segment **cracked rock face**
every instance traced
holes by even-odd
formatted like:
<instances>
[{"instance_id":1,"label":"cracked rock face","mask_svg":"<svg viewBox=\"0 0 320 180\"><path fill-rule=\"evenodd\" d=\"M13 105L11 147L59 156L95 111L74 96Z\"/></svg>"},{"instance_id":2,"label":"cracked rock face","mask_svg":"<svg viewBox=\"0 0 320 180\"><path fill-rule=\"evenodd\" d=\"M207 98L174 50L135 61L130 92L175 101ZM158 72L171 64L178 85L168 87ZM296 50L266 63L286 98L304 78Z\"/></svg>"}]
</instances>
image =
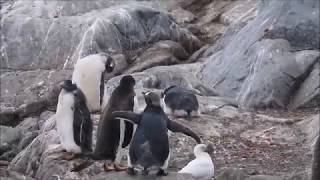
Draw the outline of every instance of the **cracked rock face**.
<instances>
[{"instance_id":1,"label":"cracked rock face","mask_svg":"<svg viewBox=\"0 0 320 180\"><path fill-rule=\"evenodd\" d=\"M79 172L70 171L77 163L81 163L83 159L77 159L69 162L58 159L63 154L55 126L55 108L60 89L57 85L60 81L71 78L74 63L81 57L102 52L108 53L114 58L116 66L114 72L106 74L104 105L123 74L131 74L137 81L135 88L137 96L134 111L139 113L146 107L141 92L152 90L159 93L169 86L178 85L188 89L195 93L199 101L201 115L190 120L169 116L170 119L177 121L191 128L203 137L205 143L213 143L215 152L211 154L216 170L216 179L225 180L265 180L292 179L301 180L308 179L310 173L313 145L319 134L319 111L314 108L319 106L319 36L316 32L319 28L319 2L315 0L306 1L294 0L287 1L225 0L130 1L70 1L8 0L1 2L2 29L1 50L0 124L13 127L1 126L0 163L0 175L17 179L55 179L60 178L81 179L142 179L146 177L129 177L124 173L105 173L102 169L103 161L96 161L89 167ZM165 180L176 179L191 180L190 175L181 175L175 173L193 159L194 140L179 133L172 133L170 137L170 147L172 154L169 164L170 176L159 178ZM91 114L94 121L94 141L100 114ZM246 111L261 108L267 111Z\"/></svg>"},{"instance_id":2,"label":"cracked rock face","mask_svg":"<svg viewBox=\"0 0 320 180\"><path fill-rule=\"evenodd\" d=\"M311 36L318 36L314 29L319 28L318 18L319 10L319 2L313 1L306 3L299 1L274 1L263 2L257 17L237 32L221 52L218 52L206 58L207 64L200 73L202 80L218 91L221 95L237 99L239 106L248 109L253 108L288 107L292 97L297 90L300 84L312 70L316 62L319 61L318 38L311 38ZM309 91L319 95L319 92L312 90L318 86L319 81L312 81L317 84L307 90L303 84L301 91ZM307 49L302 44L314 50L309 56L310 51L300 51L300 49ZM299 61L302 59L309 59L302 66ZM307 95L307 99L317 98L317 95ZM293 19L299 19L298 22L290 23ZM297 31L302 32L296 35L292 35ZM301 20L306 20L304 24ZM307 38L306 42L303 38ZM311 16L309 12L313 13Z\"/></svg>"},{"instance_id":3,"label":"cracked rock face","mask_svg":"<svg viewBox=\"0 0 320 180\"><path fill-rule=\"evenodd\" d=\"M38 1L3 1L3 9L1 9L2 23L1 34L3 35L1 53L1 124L17 125L24 117L31 115L38 115L49 106L56 106L58 91L56 86L61 80L70 79L74 63L81 57L102 52L114 55L116 62L121 68L116 69L119 73L128 68L130 62L132 66L125 72L134 72L143 70L154 66L175 64L188 58L189 54L200 48L201 42L188 30L179 26L165 11L154 8L152 2L121 1L117 3L106 1L96 1L92 3L75 1L52 1L48 2ZM140 48L145 49L155 43L152 48L148 49L135 63L132 55ZM157 59L148 62L148 58L155 52ZM157 43L161 40L169 40Z\"/></svg>"}]
</instances>

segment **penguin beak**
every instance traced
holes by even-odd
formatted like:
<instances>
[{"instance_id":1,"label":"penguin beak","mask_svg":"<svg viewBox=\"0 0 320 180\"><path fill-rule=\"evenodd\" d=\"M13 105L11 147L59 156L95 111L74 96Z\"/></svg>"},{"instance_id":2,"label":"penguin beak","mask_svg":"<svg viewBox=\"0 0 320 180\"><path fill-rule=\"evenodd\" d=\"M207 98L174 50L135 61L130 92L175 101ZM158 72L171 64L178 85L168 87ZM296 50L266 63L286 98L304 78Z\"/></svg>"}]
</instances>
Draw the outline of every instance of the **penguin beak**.
<instances>
[{"instance_id":1,"label":"penguin beak","mask_svg":"<svg viewBox=\"0 0 320 180\"><path fill-rule=\"evenodd\" d=\"M107 56L106 65L105 64L106 67L105 68L108 73L112 72L114 70L115 64L113 59L111 58L113 57Z\"/></svg>"}]
</instances>

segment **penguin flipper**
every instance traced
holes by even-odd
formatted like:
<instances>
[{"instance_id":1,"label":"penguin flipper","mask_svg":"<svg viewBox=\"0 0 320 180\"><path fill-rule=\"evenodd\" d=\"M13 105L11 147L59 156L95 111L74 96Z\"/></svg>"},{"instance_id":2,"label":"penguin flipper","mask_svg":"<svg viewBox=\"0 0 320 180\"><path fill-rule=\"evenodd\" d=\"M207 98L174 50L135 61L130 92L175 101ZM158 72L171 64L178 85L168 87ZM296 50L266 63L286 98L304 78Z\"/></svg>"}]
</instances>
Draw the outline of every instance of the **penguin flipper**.
<instances>
[{"instance_id":1,"label":"penguin flipper","mask_svg":"<svg viewBox=\"0 0 320 180\"><path fill-rule=\"evenodd\" d=\"M184 134L193 138L197 143L201 143L201 140L199 136L193 131L191 129L176 122L168 119L167 124L168 129L172 131L173 132L180 132Z\"/></svg>"},{"instance_id":2,"label":"penguin flipper","mask_svg":"<svg viewBox=\"0 0 320 180\"><path fill-rule=\"evenodd\" d=\"M130 111L115 111L113 112L112 113L112 117L115 118L122 118L130 122L135 124L139 124L140 123L141 115Z\"/></svg>"}]
</instances>

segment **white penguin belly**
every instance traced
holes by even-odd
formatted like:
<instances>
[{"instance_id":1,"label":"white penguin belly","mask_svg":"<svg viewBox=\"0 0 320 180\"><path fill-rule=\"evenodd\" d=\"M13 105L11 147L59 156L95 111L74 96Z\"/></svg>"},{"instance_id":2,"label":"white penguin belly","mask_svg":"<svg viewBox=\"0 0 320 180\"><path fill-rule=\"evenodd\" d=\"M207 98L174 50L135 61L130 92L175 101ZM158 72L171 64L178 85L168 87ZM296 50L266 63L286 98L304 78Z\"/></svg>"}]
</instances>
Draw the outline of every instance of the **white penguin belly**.
<instances>
[{"instance_id":1,"label":"white penguin belly","mask_svg":"<svg viewBox=\"0 0 320 180\"><path fill-rule=\"evenodd\" d=\"M85 94L87 101L88 107L91 112L100 110L100 78L102 77L98 77L94 75L92 75L87 74L80 80L79 87L83 92Z\"/></svg>"},{"instance_id":2,"label":"white penguin belly","mask_svg":"<svg viewBox=\"0 0 320 180\"><path fill-rule=\"evenodd\" d=\"M66 93L63 89L60 93L59 98L56 114L56 125L58 133L60 137L60 141L63 148L68 152L79 153L81 152L81 147L76 144L74 140L73 127L74 111L73 113L74 101L74 97L72 93Z\"/></svg>"},{"instance_id":3,"label":"white penguin belly","mask_svg":"<svg viewBox=\"0 0 320 180\"><path fill-rule=\"evenodd\" d=\"M88 57L81 59L78 60L74 68L74 71L72 77L72 82L76 84L83 92L87 100L87 104L90 111L90 112L99 111L101 107L100 106L100 89L101 77L102 73L104 70L104 65L99 56L91 56L93 57Z\"/></svg>"}]
</instances>

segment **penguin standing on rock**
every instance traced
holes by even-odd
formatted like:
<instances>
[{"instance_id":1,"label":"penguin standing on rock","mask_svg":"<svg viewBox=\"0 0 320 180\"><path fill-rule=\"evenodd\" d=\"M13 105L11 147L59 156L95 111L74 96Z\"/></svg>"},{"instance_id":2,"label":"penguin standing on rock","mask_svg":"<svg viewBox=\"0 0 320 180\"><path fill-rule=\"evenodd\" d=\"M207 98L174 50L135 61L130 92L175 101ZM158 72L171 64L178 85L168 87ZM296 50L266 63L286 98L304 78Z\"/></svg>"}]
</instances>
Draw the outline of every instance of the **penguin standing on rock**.
<instances>
[{"instance_id":1,"label":"penguin standing on rock","mask_svg":"<svg viewBox=\"0 0 320 180\"><path fill-rule=\"evenodd\" d=\"M86 99L84 95L80 89L74 84L72 84L71 80L66 80L61 83L61 91L59 97L56 114L56 126L60 137L60 141L63 147L67 152L64 157L64 159L69 160L73 159L76 154L84 153L84 154L88 153L92 151L92 137L93 125L89 110L87 106Z\"/></svg>"},{"instance_id":2,"label":"penguin standing on rock","mask_svg":"<svg viewBox=\"0 0 320 180\"><path fill-rule=\"evenodd\" d=\"M128 174L132 175L136 174L135 169L141 169L143 174L146 175L148 174L150 170L157 170L157 176L163 176L167 175L166 169L167 169L169 157L170 156L168 134L168 129L174 132L181 132L187 135L192 137L199 143L201 142L200 138L191 130L173 121L169 120L160 105L160 98L157 93L152 92L148 92L143 94L144 95L147 106L141 114L137 114L132 112L126 111L117 111L112 113L114 118L123 118L128 121L135 123L138 126L135 133L129 149L128 164Z\"/></svg>"},{"instance_id":3,"label":"penguin standing on rock","mask_svg":"<svg viewBox=\"0 0 320 180\"><path fill-rule=\"evenodd\" d=\"M101 106L102 102L102 98L104 93L104 76L107 71L109 73L113 71L115 65L113 59L108 55L104 53L99 53L101 54L96 54L90 55L78 60L75 65L72 77L72 82L76 84L83 92L87 100L89 110L92 112L100 111Z\"/></svg>"},{"instance_id":4,"label":"penguin standing on rock","mask_svg":"<svg viewBox=\"0 0 320 180\"><path fill-rule=\"evenodd\" d=\"M98 127L97 136L97 140L95 149L93 153L92 158L98 160L107 160L112 161L105 164L104 167L105 171L117 170L118 171L127 169L126 168L114 163L117 155L117 151L120 145L122 149L128 146L131 141L134 125L130 122L125 122L124 133L120 127L120 121L114 121L112 115L111 117L113 111L133 111L134 103L135 91L134 93L135 80L132 76L126 75L121 78L119 86L116 87L112 93L110 98L101 116ZM124 137L121 143L120 141L120 136Z\"/></svg>"},{"instance_id":5,"label":"penguin standing on rock","mask_svg":"<svg viewBox=\"0 0 320 180\"><path fill-rule=\"evenodd\" d=\"M214 173L214 165L211 158L209 154L213 153L213 149L211 145L199 144L195 146L194 150L194 154L196 158L187 164L184 168L179 171L179 173L184 173L191 174L195 179L200 180L209 180L213 177Z\"/></svg>"},{"instance_id":6,"label":"penguin standing on rock","mask_svg":"<svg viewBox=\"0 0 320 180\"><path fill-rule=\"evenodd\" d=\"M197 98L192 91L186 89L178 86L171 86L164 90L164 91L162 95L165 107L164 108L166 113L170 113L177 116L185 116L189 117L193 116L197 116L200 114L199 111L199 104Z\"/></svg>"}]
</instances>

